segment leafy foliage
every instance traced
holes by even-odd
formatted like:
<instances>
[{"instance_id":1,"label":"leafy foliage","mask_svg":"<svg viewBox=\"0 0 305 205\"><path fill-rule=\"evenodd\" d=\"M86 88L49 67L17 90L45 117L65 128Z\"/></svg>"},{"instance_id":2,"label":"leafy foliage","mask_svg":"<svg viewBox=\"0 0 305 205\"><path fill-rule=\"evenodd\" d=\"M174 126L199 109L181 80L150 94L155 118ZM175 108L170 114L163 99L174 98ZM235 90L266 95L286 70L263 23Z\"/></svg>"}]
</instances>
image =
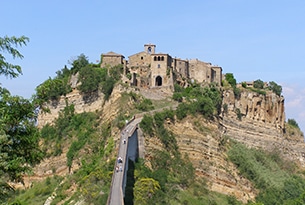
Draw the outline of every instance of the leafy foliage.
<instances>
[{"instance_id":1,"label":"leafy foliage","mask_svg":"<svg viewBox=\"0 0 305 205\"><path fill-rule=\"evenodd\" d=\"M135 200L134 204L139 204L143 205L148 204L149 200L151 200L152 196L161 188L158 182L152 178L141 178L136 181L134 190Z\"/></svg>"},{"instance_id":2,"label":"leafy foliage","mask_svg":"<svg viewBox=\"0 0 305 205\"><path fill-rule=\"evenodd\" d=\"M13 181L22 182L22 175L31 169L31 165L39 162L43 157L38 145L39 139L39 134L37 129L35 126L35 119L36 117L34 112L35 108L32 103L27 100L17 96L12 96L8 93L0 95L0 108L1 106L0 115L0 170L0 179L2 186L1 190L5 190L5 187L9 187L5 183L9 181ZM4 197L2 192L0 192L0 198Z\"/></svg>"},{"instance_id":3,"label":"leafy foliage","mask_svg":"<svg viewBox=\"0 0 305 205\"><path fill-rule=\"evenodd\" d=\"M0 75L3 75L7 77L14 78L18 77L20 73L21 74L22 74L22 70L20 66L18 65L14 65L6 61L6 59L4 55L4 53L9 53L7 54L11 55L14 59L17 58L23 59L23 55L14 47L20 47L24 46L29 42L29 38L25 36L17 37L13 36L13 37L4 36L6 37L0 37Z\"/></svg>"},{"instance_id":4,"label":"leafy foliage","mask_svg":"<svg viewBox=\"0 0 305 205\"><path fill-rule=\"evenodd\" d=\"M99 83L103 80L105 80L107 75L107 71L104 69L96 68L91 65L87 65L87 66L81 68L79 72L79 76L78 81L82 83L78 86L78 88L79 90L84 93L88 93L92 92L97 91L99 87Z\"/></svg>"},{"instance_id":5,"label":"leafy foliage","mask_svg":"<svg viewBox=\"0 0 305 205\"><path fill-rule=\"evenodd\" d=\"M89 64L88 57L83 54L81 54L76 58L78 59L73 60L71 64L72 66L71 70L73 74L75 74L80 71L83 67L85 67Z\"/></svg>"},{"instance_id":6,"label":"leafy foliage","mask_svg":"<svg viewBox=\"0 0 305 205\"><path fill-rule=\"evenodd\" d=\"M173 93L173 99L179 101L177 102L182 102L178 106L176 112L177 118L181 120L189 114L201 114L207 118L213 118L214 115L220 113L221 109L222 100L221 93L218 88L214 84L210 84L209 87L202 87L196 84L184 89L176 85L174 89L178 91ZM187 101L182 103L183 98Z\"/></svg>"},{"instance_id":7,"label":"leafy foliage","mask_svg":"<svg viewBox=\"0 0 305 205\"><path fill-rule=\"evenodd\" d=\"M232 86L230 87L234 87L232 88L236 87L236 79L234 77L233 73L226 73L225 76L225 80Z\"/></svg>"},{"instance_id":8,"label":"leafy foliage","mask_svg":"<svg viewBox=\"0 0 305 205\"><path fill-rule=\"evenodd\" d=\"M253 87L259 89L263 89L264 87L264 82L262 80L258 79L259 80L255 80L253 84Z\"/></svg>"},{"instance_id":9,"label":"leafy foliage","mask_svg":"<svg viewBox=\"0 0 305 205\"><path fill-rule=\"evenodd\" d=\"M288 124L294 127L299 128L299 126L295 119L288 119Z\"/></svg>"},{"instance_id":10,"label":"leafy foliage","mask_svg":"<svg viewBox=\"0 0 305 205\"><path fill-rule=\"evenodd\" d=\"M282 86L281 86L277 84L273 81L272 81L270 82L269 83L269 84L268 88L276 94L276 95L281 96L282 90Z\"/></svg>"},{"instance_id":11,"label":"leafy foliage","mask_svg":"<svg viewBox=\"0 0 305 205\"><path fill-rule=\"evenodd\" d=\"M300 176L295 174L289 167L293 167L293 165L284 165L288 162L282 160L277 153L267 153L261 150L250 149L239 143L234 142L231 148L228 152L228 156L231 161L236 165L242 175L244 176L254 183L254 184L260 191L259 195L257 196L256 201L267 205L276 204L296 204L300 200L305 189L305 179Z\"/></svg>"},{"instance_id":12,"label":"leafy foliage","mask_svg":"<svg viewBox=\"0 0 305 205\"><path fill-rule=\"evenodd\" d=\"M0 87L0 201L6 201L7 197L15 190L9 185L9 181L23 182L22 175L31 170L31 166L39 162L42 158L42 153L38 146L39 138L39 133L36 127L35 128L36 118L35 107L33 103L21 97L15 96L11 96L10 92L7 89ZM14 58L23 58L23 56L15 47L26 45L29 40L27 37L23 36L19 38L5 36L4 38L0 38L0 75L13 78L18 77L18 75L23 73L19 65L14 65L6 61L3 53L7 53Z\"/></svg>"}]
</instances>

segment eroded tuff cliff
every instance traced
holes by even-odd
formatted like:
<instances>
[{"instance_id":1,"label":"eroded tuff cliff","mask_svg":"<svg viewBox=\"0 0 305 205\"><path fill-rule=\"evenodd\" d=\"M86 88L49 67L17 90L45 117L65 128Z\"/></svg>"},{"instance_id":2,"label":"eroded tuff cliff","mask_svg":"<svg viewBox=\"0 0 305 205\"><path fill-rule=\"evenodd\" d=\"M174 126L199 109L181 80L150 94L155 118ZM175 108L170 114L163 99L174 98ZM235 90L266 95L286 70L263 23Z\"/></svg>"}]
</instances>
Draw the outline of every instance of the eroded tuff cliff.
<instances>
[{"instance_id":1,"label":"eroded tuff cliff","mask_svg":"<svg viewBox=\"0 0 305 205\"><path fill-rule=\"evenodd\" d=\"M245 89L241 93L240 97L236 98L232 90L227 90L223 91L223 105L226 105L227 110L223 110L220 121L223 127L225 134L250 147L262 148L269 151L277 149L285 157L298 163L303 167L305 167L305 154L304 150L305 146L304 139L302 135L292 137L286 134L285 119L284 98L280 97L273 93L268 91L266 95L259 94Z\"/></svg>"},{"instance_id":2,"label":"eroded tuff cliff","mask_svg":"<svg viewBox=\"0 0 305 205\"><path fill-rule=\"evenodd\" d=\"M207 121L202 118L195 118L189 117L181 121L168 122L166 127L175 134L181 153L187 153L195 168L197 177L202 177L206 178L210 189L214 191L230 195L234 194L239 200L246 201L255 197L257 193L252 184L246 179L240 176L235 166L229 162L222 146L222 141L226 135L251 147L257 147L272 151L272 150L277 149L286 157L299 163L301 166L305 166L305 153L303 152L305 145L301 135L292 139L285 134L285 124L284 101L284 97L279 97L270 92L265 95L261 95L248 90L242 90L240 97L236 98L232 90L223 90L223 109L218 120L211 122ZM50 104L49 107L51 111L49 114L43 114L39 115L39 125L42 126L53 121L58 116L58 112L66 106L66 101L69 104L74 104L76 113L88 111L100 111L103 121L110 123L124 110L124 106L129 106L129 102L120 102L122 93L134 89L125 87L121 85L117 85L108 101L104 101L104 97L102 93L98 93L95 97L88 98L75 91L66 96L61 98L56 104ZM41 177L52 173L52 170L56 172L68 173L65 157L65 152L57 159L47 160L35 168L35 172ZM151 152L156 149L162 149L162 143L155 138L145 138L145 158L148 162L151 158ZM119 136L119 130L113 130L112 134L116 140ZM77 163L74 163L74 169L77 169ZM146 97L155 96L145 94Z\"/></svg>"}]
</instances>

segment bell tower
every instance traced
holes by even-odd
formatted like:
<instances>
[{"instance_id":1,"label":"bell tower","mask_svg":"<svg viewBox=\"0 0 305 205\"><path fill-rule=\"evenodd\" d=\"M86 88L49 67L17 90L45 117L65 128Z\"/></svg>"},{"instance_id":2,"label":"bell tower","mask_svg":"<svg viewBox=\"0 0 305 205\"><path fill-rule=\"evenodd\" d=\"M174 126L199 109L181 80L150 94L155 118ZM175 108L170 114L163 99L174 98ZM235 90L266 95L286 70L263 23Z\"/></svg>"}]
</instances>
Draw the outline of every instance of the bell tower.
<instances>
[{"instance_id":1,"label":"bell tower","mask_svg":"<svg viewBox=\"0 0 305 205\"><path fill-rule=\"evenodd\" d=\"M155 54L155 49L156 45L152 44L145 44L144 47L145 52L149 54Z\"/></svg>"}]
</instances>

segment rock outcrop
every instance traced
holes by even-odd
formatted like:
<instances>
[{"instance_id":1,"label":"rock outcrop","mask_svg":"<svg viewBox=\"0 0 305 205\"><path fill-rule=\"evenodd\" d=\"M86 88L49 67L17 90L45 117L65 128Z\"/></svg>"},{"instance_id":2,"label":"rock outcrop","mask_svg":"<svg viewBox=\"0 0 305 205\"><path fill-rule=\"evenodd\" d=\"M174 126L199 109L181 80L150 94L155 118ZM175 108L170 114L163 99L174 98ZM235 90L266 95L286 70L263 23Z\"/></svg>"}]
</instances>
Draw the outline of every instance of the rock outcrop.
<instances>
[{"instance_id":1,"label":"rock outcrop","mask_svg":"<svg viewBox=\"0 0 305 205\"><path fill-rule=\"evenodd\" d=\"M236 99L232 90L225 90L223 93L223 107L227 107L227 109L223 110L221 123L223 127L223 132L234 139L245 144L250 147L262 148L268 151L278 150L285 158L298 162L303 167L305 167L305 154L304 150L305 146L304 140L301 135L293 140L289 139L285 136L285 123L284 100L282 96L280 97L269 91L266 95L259 94L251 91L245 90L241 92L240 98Z\"/></svg>"}]
</instances>

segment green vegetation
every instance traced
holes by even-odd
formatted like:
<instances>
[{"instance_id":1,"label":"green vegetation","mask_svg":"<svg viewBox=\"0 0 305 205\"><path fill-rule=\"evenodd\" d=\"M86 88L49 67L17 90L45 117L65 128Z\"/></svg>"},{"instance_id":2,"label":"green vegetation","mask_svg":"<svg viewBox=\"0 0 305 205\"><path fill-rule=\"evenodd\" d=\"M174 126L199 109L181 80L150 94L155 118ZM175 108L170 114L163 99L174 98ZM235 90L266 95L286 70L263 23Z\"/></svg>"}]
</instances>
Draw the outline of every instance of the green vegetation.
<instances>
[{"instance_id":1,"label":"green vegetation","mask_svg":"<svg viewBox=\"0 0 305 205\"><path fill-rule=\"evenodd\" d=\"M239 88L236 87L236 79L234 77L233 73L227 73L225 76L225 82L226 82L233 88L233 92L236 99L239 99L240 97L241 92ZM223 83L224 85L224 82Z\"/></svg>"},{"instance_id":2,"label":"green vegetation","mask_svg":"<svg viewBox=\"0 0 305 205\"><path fill-rule=\"evenodd\" d=\"M22 70L20 66L19 65L15 65L8 62L6 60L4 53L6 53L10 55L15 59L16 58L22 59L23 55L17 50L17 46L18 47L26 46L27 42L29 42L29 38L25 36L17 37L13 36L13 37L4 36L6 37L0 37L0 75L4 75L6 77L15 78L22 74Z\"/></svg>"},{"instance_id":3,"label":"green vegetation","mask_svg":"<svg viewBox=\"0 0 305 205\"><path fill-rule=\"evenodd\" d=\"M236 79L234 77L233 73L226 73L225 76L225 80L232 86L230 87L234 87L232 88L236 87Z\"/></svg>"},{"instance_id":4,"label":"green vegetation","mask_svg":"<svg viewBox=\"0 0 305 205\"><path fill-rule=\"evenodd\" d=\"M198 84L194 84L189 87L185 88L180 87L177 85L175 85L175 91L173 95L173 99L179 102L181 102L178 106L176 112L177 118L181 120L189 114L195 115L196 114L201 114L205 117L209 119L213 118L216 115L220 113L221 109L222 100L221 93L218 88L215 84L210 84L209 87L202 87ZM182 103L182 99L186 100Z\"/></svg>"},{"instance_id":5,"label":"green vegetation","mask_svg":"<svg viewBox=\"0 0 305 205\"><path fill-rule=\"evenodd\" d=\"M98 119L99 113L89 113L74 114L74 106L67 104L64 110L61 111L58 118L53 125L47 125L42 128L40 134L43 140L42 146L47 156L62 154L62 147L71 144L66 155L67 159L67 165L70 167L77 156L77 163L81 166L78 170L73 172L70 176L64 179L54 176L41 183L49 185L42 189L40 183L35 183L32 188L22 192L22 193L10 198L10 202L20 204L43 204L47 197L56 192L56 196L51 204L61 201L66 200L66 203L83 198L86 203L99 204L105 204L107 200L111 180L115 159L110 158L112 151L113 153L114 143L113 138L109 138L111 129L110 125L104 124L100 125ZM73 185L75 190L76 189L74 193L67 194L66 190L70 189ZM37 197L31 197L34 191ZM41 190L38 194L36 190ZM111 159L107 161L104 159ZM58 182L53 183L54 180Z\"/></svg>"},{"instance_id":6,"label":"green vegetation","mask_svg":"<svg viewBox=\"0 0 305 205\"><path fill-rule=\"evenodd\" d=\"M204 180L204 179L195 177L194 169L187 155L182 156L179 150L175 135L165 128L165 121L174 121L174 116L175 112L171 110L166 110L159 113L155 113L153 116L145 115L140 125L141 128L147 137L157 137L162 143L165 149L152 152L151 166L147 167L141 159L135 164L132 178L134 182L130 185L133 190L133 194L132 198L125 199L125 204L143 205L150 204L168 204L172 205L187 204L197 205L202 204L234 204L238 205L242 204L234 196L227 196L217 193L208 190L208 186ZM203 128L202 132L211 132ZM224 145L228 140L224 140ZM126 189L130 190L130 186ZM125 196L130 196L130 194Z\"/></svg>"},{"instance_id":7,"label":"green vegetation","mask_svg":"<svg viewBox=\"0 0 305 205\"><path fill-rule=\"evenodd\" d=\"M101 68L99 64L89 64L87 58L83 53L74 60L71 64L72 66L70 70L66 66L61 70L56 72L57 76L52 79L51 77L40 85L36 87L35 104L41 105L45 102L52 100L59 100L60 96L64 96L72 91L70 83L71 76L77 73L79 74L78 81L80 84L77 88L84 94L91 94L99 89L103 92L105 96L105 100L108 100L112 92L114 85L120 78L122 71L122 65L111 67L113 68Z\"/></svg>"},{"instance_id":8,"label":"green vegetation","mask_svg":"<svg viewBox=\"0 0 305 205\"><path fill-rule=\"evenodd\" d=\"M269 82L268 90L269 89L275 93L276 95L281 96L282 90L282 86L281 86L277 84L273 81Z\"/></svg>"},{"instance_id":9,"label":"green vegetation","mask_svg":"<svg viewBox=\"0 0 305 205\"><path fill-rule=\"evenodd\" d=\"M35 125L36 119L35 107L32 102L21 97L16 96L12 96L8 90L4 88L0 85L0 201L4 202L14 192L14 188L10 186L9 181L22 182L23 180L23 174L30 172L32 166L39 162L42 158L42 153L39 147L39 132ZM18 38L14 36L10 37L5 36L4 38L0 38L0 74L6 77L15 78L22 74L21 67L7 62L4 54L9 55L14 58L22 59L23 56L16 48L26 45L29 40L29 38L22 36Z\"/></svg>"},{"instance_id":10,"label":"green vegetation","mask_svg":"<svg viewBox=\"0 0 305 205\"><path fill-rule=\"evenodd\" d=\"M263 89L264 87L264 82L262 80L258 79L259 80L255 80L253 84L253 87L259 89Z\"/></svg>"},{"instance_id":11,"label":"green vegetation","mask_svg":"<svg viewBox=\"0 0 305 205\"><path fill-rule=\"evenodd\" d=\"M299 126L295 119L288 119L288 121L287 121L289 125L290 125L296 128L299 128Z\"/></svg>"},{"instance_id":12,"label":"green vegetation","mask_svg":"<svg viewBox=\"0 0 305 205\"><path fill-rule=\"evenodd\" d=\"M235 164L242 175L251 181L260 192L256 199L257 202L267 205L288 204L303 204L304 200L303 196L305 193L305 180L303 175L300 175L295 172L296 168L292 162L284 161L276 151L270 152L270 153L252 148L250 149L239 143L233 142L228 152L229 159Z\"/></svg>"}]
</instances>

